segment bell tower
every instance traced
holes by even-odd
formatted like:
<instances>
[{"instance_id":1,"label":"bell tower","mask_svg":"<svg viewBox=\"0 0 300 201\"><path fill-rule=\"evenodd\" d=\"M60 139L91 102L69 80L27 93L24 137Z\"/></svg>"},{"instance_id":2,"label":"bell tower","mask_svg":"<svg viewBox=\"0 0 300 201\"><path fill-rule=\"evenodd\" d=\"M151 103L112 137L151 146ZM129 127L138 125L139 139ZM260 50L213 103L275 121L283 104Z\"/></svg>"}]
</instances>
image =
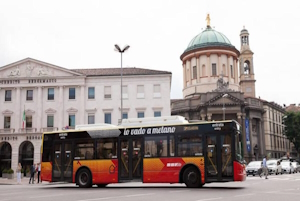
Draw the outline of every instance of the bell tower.
<instances>
[{"instance_id":1,"label":"bell tower","mask_svg":"<svg viewBox=\"0 0 300 201\"><path fill-rule=\"evenodd\" d=\"M240 36L241 46L239 59L240 63L240 84L241 90L245 95L246 96L255 97L255 83L256 81L254 76L253 53L250 48L249 41L249 34L247 30L246 30L244 26L241 31Z\"/></svg>"}]
</instances>

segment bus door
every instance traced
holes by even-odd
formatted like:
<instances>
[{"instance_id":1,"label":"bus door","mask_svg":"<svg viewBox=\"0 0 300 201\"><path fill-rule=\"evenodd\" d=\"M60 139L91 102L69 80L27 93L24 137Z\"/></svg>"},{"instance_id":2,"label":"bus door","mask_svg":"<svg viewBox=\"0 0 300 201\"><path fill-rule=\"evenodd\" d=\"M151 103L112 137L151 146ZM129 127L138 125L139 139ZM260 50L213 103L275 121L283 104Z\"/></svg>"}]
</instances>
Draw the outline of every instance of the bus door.
<instances>
[{"instance_id":1,"label":"bus door","mask_svg":"<svg viewBox=\"0 0 300 201\"><path fill-rule=\"evenodd\" d=\"M206 135L206 172L206 181L208 182L219 181L233 181L233 174L232 149L232 140L230 132L229 134L210 135Z\"/></svg>"},{"instance_id":2,"label":"bus door","mask_svg":"<svg viewBox=\"0 0 300 201\"><path fill-rule=\"evenodd\" d=\"M125 138L120 138L119 143L120 150L119 165L119 176L120 180L142 180L142 153L143 147L142 149L143 138L128 138L128 136L125 140Z\"/></svg>"},{"instance_id":3,"label":"bus door","mask_svg":"<svg viewBox=\"0 0 300 201\"><path fill-rule=\"evenodd\" d=\"M72 172L73 168L72 157L72 143L70 142L54 142L54 156L52 164L52 181L61 181L72 182Z\"/></svg>"}]
</instances>

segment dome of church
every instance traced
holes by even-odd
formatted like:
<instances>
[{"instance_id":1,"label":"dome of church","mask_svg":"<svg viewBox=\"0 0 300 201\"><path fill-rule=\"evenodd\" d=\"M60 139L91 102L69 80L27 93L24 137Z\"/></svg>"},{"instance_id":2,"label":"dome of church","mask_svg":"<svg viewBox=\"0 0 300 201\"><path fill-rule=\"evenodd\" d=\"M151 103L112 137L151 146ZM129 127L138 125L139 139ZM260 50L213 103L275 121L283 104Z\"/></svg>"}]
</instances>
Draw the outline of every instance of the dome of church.
<instances>
[{"instance_id":1,"label":"dome of church","mask_svg":"<svg viewBox=\"0 0 300 201\"><path fill-rule=\"evenodd\" d=\"M186 52L195 49L206 47L218 46L233 47L234 49L234 46L233 46L225 35L213 29L209 26L207 26L207 28L202 32L193 38L190 43L189 42L187 49L183 52Z\"/></svg>"}]
</instances>

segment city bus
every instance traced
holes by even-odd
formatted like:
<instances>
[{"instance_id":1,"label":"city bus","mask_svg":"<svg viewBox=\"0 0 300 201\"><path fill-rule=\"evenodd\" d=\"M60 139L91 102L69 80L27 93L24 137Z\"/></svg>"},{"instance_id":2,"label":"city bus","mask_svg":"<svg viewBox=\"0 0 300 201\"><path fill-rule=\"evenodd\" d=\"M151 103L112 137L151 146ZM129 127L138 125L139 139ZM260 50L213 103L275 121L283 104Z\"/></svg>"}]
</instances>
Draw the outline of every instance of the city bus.
<instances>
[{"instance_id":1,"label":"city bus","mask_svg":"<svg viewBox=\"0 0 300 201\"><path fill-rule=\"evenodd\" d=\"M74 183L80 187L86 188L95 185L99 187L104 187L108 184L130 182L157 183L183 183L189 188L202 187L205 183L218 182L246 181L246 174L241 153L241 127L235 120L201 122L188 122L184 117L176 116L164 117L129 119L123 120L122 124L118 126L111 125L79 126L72 130L67 130L43 133L41 173L41 180L51 182L67 182Z\"/></svg>"}]
</instances>

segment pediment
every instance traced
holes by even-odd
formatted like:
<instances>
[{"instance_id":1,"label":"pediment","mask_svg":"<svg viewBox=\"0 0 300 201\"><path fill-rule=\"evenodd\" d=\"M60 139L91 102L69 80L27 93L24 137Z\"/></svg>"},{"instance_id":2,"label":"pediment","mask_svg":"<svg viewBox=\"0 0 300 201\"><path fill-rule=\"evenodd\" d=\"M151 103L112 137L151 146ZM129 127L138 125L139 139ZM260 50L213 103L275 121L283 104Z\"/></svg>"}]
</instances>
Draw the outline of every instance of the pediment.
<instances>
[{"instance_id":1,"label":"pediment","mask_svg":"<svg viewBox=\"0 0 300 201\"><path fill-rule=\"evenodd\" d=\"M33 59L31 58L27 58L20 61L4 66L0 68L0 78L49 78L54 77L52 78L71 76L81 76L82 74L72 71L68 69L51 64Z\"/></svg>"},{"instance_id":2,"label":"pediment","mask_svg":"<svg viewBox=\"0 0 300 201\"><path fill-rule=\"evenodd\" d=\"M45 113L50 114L56 113L56 110L52 108L47 108L49 109L45 110Z\"/></svg>"},{"instance_id":3,"label":"pediment","mask_svg":"<svg viewBox=\"0 0 300 201\"><path fill-rule=\"evenodd\" d=\"M68 113L73 113L78 112L78 110L72 107L66 110Z\"/></svg>"},{"instance_id":4,"label":"pediment","mask_svg":"<svg viewBox=\"0 0 300 201\"><path fill-rule=\"evenodd\" d=\"M208 101L207 100L206 105L222 105L224 104L228 105L232 105L243 104L244 102L244 101L240 99L235 97L235 96L230 95L230 93L227 93L227 95L227 96L223 98L223 95L226 94L226 93L221 93L217 95Z\"/></svg>"},{"instance_id":5,"label":"pediment","mask_svg":"<svg viewBox=\"0 0 300 201\"><path fill-rule=\"evenodd\" d=\"M25 114L28 115L32 115L36 112L34 110L28 109L26 111L25 109Z\"/></svg>"},{"instance_id":6,"label":"pediment","mask_svg":"<svg viewBox=\"0 0 300 201\"><path fill-rule=\"evenodd\" d=\"M85 111L89 113L94 113L98 110L95 108L91 109L86 109Z\"/></svg>"},{"instance_id":7,"label":"pediment","mask_svg":"<svg viewBox=\"0 0 300 201\"><path fill-rule=\"evenodd\" d=\"M3 111L2 114L6 115L10 115L13 114L13 111L7 109Z\"/></svg>"}]
</instances>

